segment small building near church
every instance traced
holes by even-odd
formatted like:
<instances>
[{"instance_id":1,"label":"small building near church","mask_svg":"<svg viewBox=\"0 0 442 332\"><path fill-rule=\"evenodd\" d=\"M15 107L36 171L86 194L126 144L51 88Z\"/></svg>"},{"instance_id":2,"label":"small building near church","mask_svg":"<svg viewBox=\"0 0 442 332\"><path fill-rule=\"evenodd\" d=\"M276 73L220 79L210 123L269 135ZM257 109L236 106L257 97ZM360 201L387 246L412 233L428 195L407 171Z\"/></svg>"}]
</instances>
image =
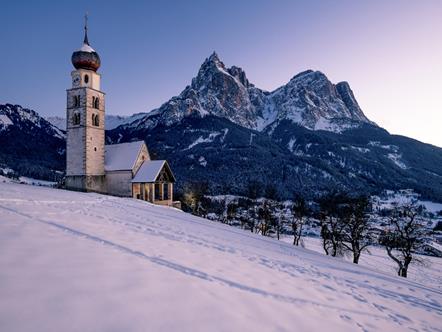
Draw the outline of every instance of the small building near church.
<instances>
[{"instance_id":1,"label":"small building near church","mask_svg":"<svg viewBox=\"0 0 442 332\"><path fill-rule=\"evenodd\" d=\"M132 184L132 192L134 198L142 199L160 205L173 205L173 187L175 180L175 178L166 160L151 160L153 161L146 162L142 164L139 170L131 182Z\"/></svg>"},{"instance_id":2,"label":"small building near church","mask_svg":"<svg viewBox=\"0 0 442 332\"><path fill-rule=\"evenodd\" d=\"M173 188L176 180L169 165L166 160L151 160L148 149L144 141L139 141L109 145L105 145L105 94L100 90L101 76L97 71L101 63L99 55L89 44L87 33L87 27L85 23L85 34L82 47L72 54L72 63L75 68L71 73L72 79L72 87L67 90L67 97L66 130L67 134L66 157L66 188L71 190L88 191L101 193L124 197L131 197L148 201L155 204L180 207L180 202L173 202Z\"/></svg>"}]
</instances>

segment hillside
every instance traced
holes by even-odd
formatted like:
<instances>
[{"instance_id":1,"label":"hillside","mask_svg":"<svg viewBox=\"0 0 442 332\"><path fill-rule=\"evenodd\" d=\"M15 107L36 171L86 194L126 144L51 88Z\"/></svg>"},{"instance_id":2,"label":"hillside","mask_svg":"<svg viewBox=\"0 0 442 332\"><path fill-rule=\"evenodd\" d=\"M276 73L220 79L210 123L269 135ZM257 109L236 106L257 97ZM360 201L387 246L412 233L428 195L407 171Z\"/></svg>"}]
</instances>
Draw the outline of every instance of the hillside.
<instances>
[{"instance_id":1,"label":"hillside","mask_svg":"<svg viewBox=\"0 0 442 332\"><path fill-rule=\"evenodd\" d=\"M173 209L151 205L141 201L0 182L0 298L0 328L5 331L92 331L105 330L156 331L161 330L200 331L293 331L353 331L361 329L367 331L401 331L409 329L439 331L442 313L441 260L433 259L433 265L415 269L410 273L411 281L396 277L385 256L375 250L373 255L364 257L371 267L358 266L284 243L195 217Z\"/></svg>"},{"instance_id":2,"label":"hillside","mask_svg":"<svg viewBox=\"0 0 442 332\"><path fill-rule=\"evenodd\" d=\"M66 147L65 138L65 133L40 116L37 112L17 105L7 104L0 104L0 169L5 168L10 168L22 176L53 181L59 180L65 168L65 151Z\"/></svg>"}]
</instances>

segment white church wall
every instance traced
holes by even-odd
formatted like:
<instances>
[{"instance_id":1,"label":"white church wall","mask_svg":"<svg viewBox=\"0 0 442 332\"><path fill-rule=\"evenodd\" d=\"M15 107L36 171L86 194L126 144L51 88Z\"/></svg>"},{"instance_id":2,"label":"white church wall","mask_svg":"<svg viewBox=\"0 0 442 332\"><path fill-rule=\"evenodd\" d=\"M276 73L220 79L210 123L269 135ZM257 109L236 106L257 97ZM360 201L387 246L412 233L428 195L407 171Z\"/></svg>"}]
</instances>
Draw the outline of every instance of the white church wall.
<instances>
[{"instance_id":1,"label":"white church wall","mask_svg":"<svg viewBox=\"0 0 442 332\"><path fill-rule=\"evenodd\" d=\"M106 177L107 193L113 195L117 196L130 197L132 196L132 182L131 184L132 176L132 171L113 171L111 172L106 172Z\"/></svg>"}]
</instances>

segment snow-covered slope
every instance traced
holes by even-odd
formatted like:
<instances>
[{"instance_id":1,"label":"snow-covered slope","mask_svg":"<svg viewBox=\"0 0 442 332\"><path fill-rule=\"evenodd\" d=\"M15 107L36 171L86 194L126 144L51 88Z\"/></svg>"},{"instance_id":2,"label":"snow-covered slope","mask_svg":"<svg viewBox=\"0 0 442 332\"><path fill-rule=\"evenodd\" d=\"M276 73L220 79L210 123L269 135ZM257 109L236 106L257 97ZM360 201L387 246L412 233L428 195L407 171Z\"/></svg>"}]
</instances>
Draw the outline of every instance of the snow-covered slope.
<instances>
[{"instance_id":1,"label":"snow-covered slope","mask_svg":"<svg viewBox=\"0 0 442 332\"><path fill-rule=\"evenodd\" d=\"M10 127L14 126L20 129L29 131L38 129L44 131L48 135L54 136L60 138L64 138L65 134L57 127L53 125L53 124L46 120L33 110L21 107L20 105L4 104L0 104L0 131L5 130Z\"/></svg>"},{"instance_id":2,"label":"snow-covered slope","mask_svg":"<svg viewBox=\"0 0 442 332\"><path fill-rule=\"evenodd\" d=\"M65 117L57 116L48 116L44 119L56 127L60 129L65 131L66 129L66 119Z\"/></svg>"},{"instance_id":3,"label":"snow-covered slope","mask_svg":"<svg viewBox=\"0 0 442 332\"><path fill-rule=\"evenodd\" d=\"M0 183L0 326L3 331L283 331L356 331L401 331L411 329L439 332L442 318L442 291L433 284L426 285L394 276L390 271L381 272L328 257L314 252L192 216L179 211L134 200L21 185ZM440 276L440 262L435 268L424 267L429 275L437 268Z\"/></svg>"},{"instance_id":4,"label":"snow-covered slope","mask_svg":"<svg viewBox=\"0 0 442 332\"><path fill-rule=\"evenodd\" d=\"M147 114L145 113L137 113L130 116L110 115L106 115L105 120L105 124L106 130L111 130L121 125L127 124L137 120L137 119L142 118Z\"/></svg>"},{"instance_id":5,"label":"snow-covered slope","mask_svg":"<svg viewBox=\"0 0 442 332\"><path fill-rule=\"evenodd\" d=\"M8 168L12 169L21 176L52 181L57 181L61 178L62 172L65 168L65 133L61 130L46 120L33 110L25 108L19 105L5 104L0 104L0 168Z\"/></svg>"}]
</instances>

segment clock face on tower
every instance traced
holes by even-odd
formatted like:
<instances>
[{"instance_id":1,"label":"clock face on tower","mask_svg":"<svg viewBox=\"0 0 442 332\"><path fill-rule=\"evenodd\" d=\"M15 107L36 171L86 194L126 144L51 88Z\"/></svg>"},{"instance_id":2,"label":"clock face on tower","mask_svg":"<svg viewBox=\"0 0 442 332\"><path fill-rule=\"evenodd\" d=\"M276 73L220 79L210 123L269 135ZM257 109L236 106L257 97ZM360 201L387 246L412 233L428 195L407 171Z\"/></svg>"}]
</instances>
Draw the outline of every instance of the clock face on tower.
<instances>
[{"instance_id":1,"label":"clock face on tower","mask_svg":"<svg viewBox=\"0 0 442 332\"><path fill-rule=\"evenodd\" d=\"M73 87L79 87L80 85L80 83L81 79L79 75L77 75L73 77Z\"/></svg>"}]
</instances>

